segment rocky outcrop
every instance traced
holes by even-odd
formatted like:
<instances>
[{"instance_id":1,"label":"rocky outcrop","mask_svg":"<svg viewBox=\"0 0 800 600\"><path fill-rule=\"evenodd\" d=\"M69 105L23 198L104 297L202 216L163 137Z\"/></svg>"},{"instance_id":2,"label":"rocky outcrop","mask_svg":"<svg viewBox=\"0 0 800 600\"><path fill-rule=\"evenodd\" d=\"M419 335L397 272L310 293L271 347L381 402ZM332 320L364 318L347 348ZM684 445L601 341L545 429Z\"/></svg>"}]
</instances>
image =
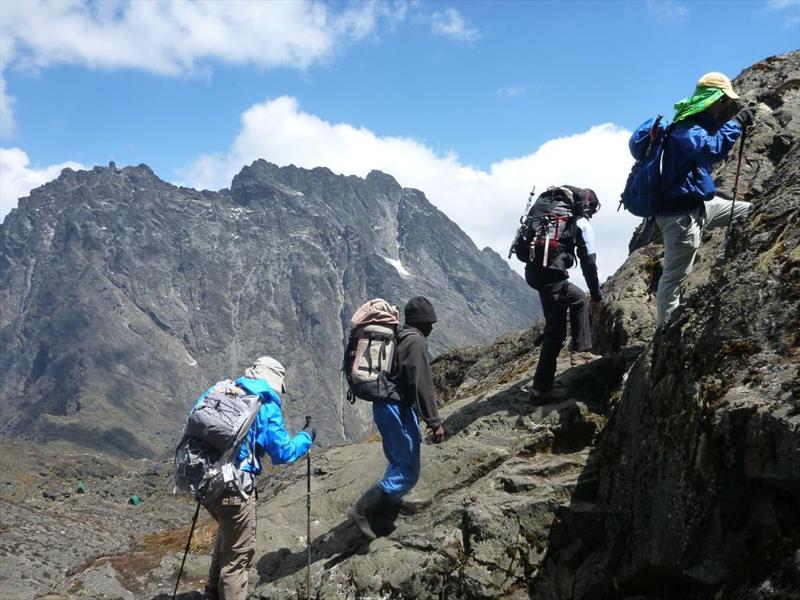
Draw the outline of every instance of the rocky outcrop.
<instances>
[{"instance_id":1,"label":"rocky outcrop","mask_svg":"<svg viewBox=\"0 0 800 600\"><path fill-rule=\"evenodd\" d=\"M242 169L229 189L218 193L177 187L159 180L148 167L105 168L76 172L66 169L58 179L35 190L0 224L0 348L0 431L1 435L56 441L133 456L152 456L174 445L188 405L210 382L239 374L256 355L273 354L287 365L290 397L285 408L290 428L299 428L305 414L313 414L320 439L329 444L362 438L372 427L366 408L346 405L339 370L350 314L367 298L381 296L401 306L415 293L431 297L441 318L431 350L488 342L504 332L528 325L536 319L534 295L492 250L479 251L465 234L430 203L420 191L401 187L391 176L373 171L365 179L336 175L327 169L280 168L262 160Z\"/></svg>"},{"instance_id":2,"label":"rocky outcrop","mask_svg":"<svg viewBox=\"0 0 800 600\"><path fill-rule=\"evenodd\" d=\"M796 173L798 141L800 137L800 53L794 53L769 58L743 71L734 82L743 102L757 109L757 122L748 130L744 144L745 148L736 199L752 202L758 207L762 197L781 191L781 196L793 197L793 188L786 183ZM595 344L605 351L615 351L627 346L643 346L652 338L655 328L655 307L652 301L659 280L663 251L658 227L653 224L647 227L639 227L631 238L629 258L604 285L603 291L608 300L601 327L595 331ZM702 285L708 281L721 253L725 231L705 231L702 246L684 291L686 297L696 293L707 293L709 287ZM740 142L714 170L715 183L721 196L732 198ZM783 208L778 207L774 218L783 219L797 209L789 202ZM748 229L746 222L744 227L734 227L734 242L740 246L747 243L740 234ZM753 219L765 218L764 214L754 211ZM775 173L780 168L784 174Z\"/></svg>"},{"instance_id":3,"label":"rocky outcrop","mask_svg":"<svg viewBox=\"0 0 800 600\"><path fill-rule=\"evenodd\" d=\"M626 304L616 297L606 317L606 333L623 345L645 342L643 354L631 371L619 405L588 462L603 470L595 496L573 500L561 513L551 535L549 555L532 589L535 597L583 599L642 597L788 598L800 588L800 394L800 360L798 330L800 308L800 74L800 51L762 62L742 73L734 85L765 108L748 138L740 190L753 204L753 216L736 228L730 260L715 265L723 237L707 238L700 267L693 275L682 308L646 343L649 328L636 329L653 315L648 303ZM647 245L635 251L619 274L650 271L657 247ZM731 189L735 154L716 171L721 189ZM651 286L645 281L629 290L640 295Z\"/></svg>"}]
</instances>

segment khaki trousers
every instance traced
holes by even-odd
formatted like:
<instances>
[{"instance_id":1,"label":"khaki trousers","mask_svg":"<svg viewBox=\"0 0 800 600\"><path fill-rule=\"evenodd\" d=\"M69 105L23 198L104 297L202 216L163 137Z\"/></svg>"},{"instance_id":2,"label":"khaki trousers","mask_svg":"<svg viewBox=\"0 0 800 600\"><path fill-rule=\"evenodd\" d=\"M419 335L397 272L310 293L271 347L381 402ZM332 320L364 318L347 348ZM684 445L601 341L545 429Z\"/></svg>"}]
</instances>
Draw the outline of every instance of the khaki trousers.
<instances>
[{"instance_id":1,"label":"khaki trousers","mask_svg":"<svg viewBox=\"0 0 800 600\"><path fill-rule=\"evenodd\" d=\"M695 258L700 245L703 230L726 226L730 223L732 214L734 220L744 217L751 208L750 202L738 201L734 202L716 197L704 203L702 207L684 214L665 216L657 216L656 220L662 233L664 249L663 271L658 285L656 303L657 312L656 325L660 325L668 320L673 311L679 306L681 286L692 270Z\"/></svg>"},{"instance_id":2,"label":"khaki trousers","mask_svg":"<svg viewBox=\"0 0 800 600\"><path fill-rule=\"evenodd\" d=\"M246 600L248 589L248 577L250 565L255 552L256 534L256 505L255 494L251 494L246 501L237 494L226 494L206 509L217 522L219 527L212 555L207 587L217 592L219 600Z\"/></svg>"}]
</instances>

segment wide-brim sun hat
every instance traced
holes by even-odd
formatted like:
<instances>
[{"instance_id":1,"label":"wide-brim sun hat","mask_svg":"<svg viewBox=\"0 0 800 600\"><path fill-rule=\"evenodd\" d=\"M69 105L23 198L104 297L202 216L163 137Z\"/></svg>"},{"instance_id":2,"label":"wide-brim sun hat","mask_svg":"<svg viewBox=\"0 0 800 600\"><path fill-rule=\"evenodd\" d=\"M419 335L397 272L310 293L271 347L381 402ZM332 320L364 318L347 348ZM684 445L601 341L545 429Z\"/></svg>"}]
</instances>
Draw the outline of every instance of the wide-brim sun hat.
<instances>
[{"instance_id":1,"label":"wide-brim sun hat","mask_svg":"<svg viewBox=\"0 0 800 600\"><path fill-rule=\"evenodd\" d=\"M739 95L734 90L730 79L725 75L719 72L709 72L704 75L697 81L697 87L713 88L722 90L726 96L734 100L739 99Z\"/></svg>"},{"instance_id":2,"label":"wide-brim sun hat","mask_svg":"<svg viewBox=\"0 0 800 600\"><path fill-rule=\"evenodd\" d=\"M284 383L285 373L285 369L281 363L275 359L269 356L262 356L255 361L252 366L245 370L245 376L249 378L265 380L276 392L286 393L286 388Z\"/></svg>"}]
</instances>

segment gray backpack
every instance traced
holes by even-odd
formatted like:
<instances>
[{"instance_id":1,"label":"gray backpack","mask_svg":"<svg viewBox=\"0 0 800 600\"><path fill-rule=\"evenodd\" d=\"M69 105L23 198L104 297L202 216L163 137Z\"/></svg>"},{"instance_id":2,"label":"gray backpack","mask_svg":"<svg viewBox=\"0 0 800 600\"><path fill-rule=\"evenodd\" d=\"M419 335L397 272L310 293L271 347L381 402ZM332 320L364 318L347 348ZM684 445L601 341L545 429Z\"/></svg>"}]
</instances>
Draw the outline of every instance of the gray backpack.
<instances>
[{"instance_id":1,"label":"gray backpack","mask_svg":"<svg viewBox=\"0 0 800 600\"><path fill-rule=\"evenodd\" d=\"M228 379L215 384L191 412L187 420L183 436L176 450L175 459L175 489L190 493L198 502L209 503L218 498L227 490L235 490L247 499L252 483L252 476L234 466L240 447L262 404L259 396L248 394Z\"/></svg>"}]
</instances>

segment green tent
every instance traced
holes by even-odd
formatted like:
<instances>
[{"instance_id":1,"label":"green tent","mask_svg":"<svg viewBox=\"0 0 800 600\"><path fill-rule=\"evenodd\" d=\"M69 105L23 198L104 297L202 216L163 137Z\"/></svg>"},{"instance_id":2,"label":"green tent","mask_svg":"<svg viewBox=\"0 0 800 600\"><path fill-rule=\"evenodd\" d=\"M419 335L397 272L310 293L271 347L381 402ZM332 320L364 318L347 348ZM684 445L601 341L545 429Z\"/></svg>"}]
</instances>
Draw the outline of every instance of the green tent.
<instances>
[{"instance_id":1,"label":"green tent","mask_svg":"<svg viewBox=\"0 0 800 600\"><path fill-rule=\"evenodd\" d=\"M132 495L128 500L128 504L135 506L139 506L142 502L141 498L137 495Z\"/></svg>"},{"instance_id":2,"label":"green tent","mask_svg":"<svg viewBox=\"0 0 800 600\"><path fill-rule=\"evenodd\" d=\"M76 493L80 494L84 494L86 491L86 487L83 481L81 480L80 479L75 490Z\"/></svg>"}]
</instances>

